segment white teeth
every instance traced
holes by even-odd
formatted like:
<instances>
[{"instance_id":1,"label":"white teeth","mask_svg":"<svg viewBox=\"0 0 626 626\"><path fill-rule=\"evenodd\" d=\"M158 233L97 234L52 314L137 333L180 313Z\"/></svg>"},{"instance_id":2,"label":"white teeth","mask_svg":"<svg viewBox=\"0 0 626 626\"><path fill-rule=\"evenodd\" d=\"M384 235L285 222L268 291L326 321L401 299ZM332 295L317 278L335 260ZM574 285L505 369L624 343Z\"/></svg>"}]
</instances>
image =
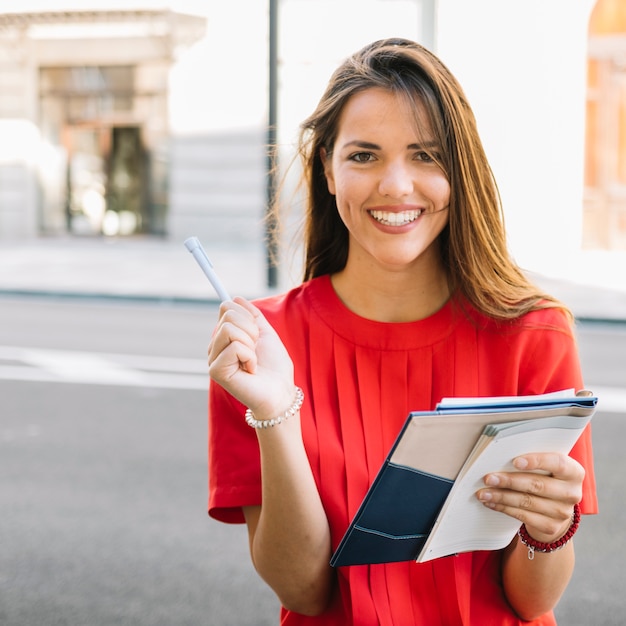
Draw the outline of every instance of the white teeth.
<instances>
[{"instance_id":1,"label":"white teeth","mask_svg":"<svg viewBox=\"0 0 626 626\"><path fill-rule=\"evenodd\" d=\"M374 210L369 213L375 220L384 225L393 226L402 226L410 223L416 220L421 214L423 210L413 210L398 212L389 212L378 210Z\"/></svg>"}]
</instances>

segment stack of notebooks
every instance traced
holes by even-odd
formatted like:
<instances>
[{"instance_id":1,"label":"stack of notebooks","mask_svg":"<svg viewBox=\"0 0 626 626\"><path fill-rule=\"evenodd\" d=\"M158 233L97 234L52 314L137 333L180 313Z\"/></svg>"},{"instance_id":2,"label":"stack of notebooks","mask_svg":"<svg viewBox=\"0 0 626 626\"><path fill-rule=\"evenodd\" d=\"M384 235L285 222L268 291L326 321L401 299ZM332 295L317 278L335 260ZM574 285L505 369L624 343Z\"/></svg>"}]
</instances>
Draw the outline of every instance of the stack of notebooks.
<instances>
[{"instance_id":1,"label":"stack of notebooks","mask_svg":"<svg viewBox=\"0 0 626 626\"><path fill-rule=\"evenodd\" d=\"M569 453L596 411L597 398L590 392L565 391L535 396L443 399L433 412L415 412L411 413L331 560L331 566L342 566L414 560L420 562L467 551L501 549L508 545L519 528L519 521L504 514L488 509L476 499L475 493L484 486L483 479L486 474L499 471L514 471L511 461L516 457L528 453L554 452Z\"/></svg>"}]
</instances>

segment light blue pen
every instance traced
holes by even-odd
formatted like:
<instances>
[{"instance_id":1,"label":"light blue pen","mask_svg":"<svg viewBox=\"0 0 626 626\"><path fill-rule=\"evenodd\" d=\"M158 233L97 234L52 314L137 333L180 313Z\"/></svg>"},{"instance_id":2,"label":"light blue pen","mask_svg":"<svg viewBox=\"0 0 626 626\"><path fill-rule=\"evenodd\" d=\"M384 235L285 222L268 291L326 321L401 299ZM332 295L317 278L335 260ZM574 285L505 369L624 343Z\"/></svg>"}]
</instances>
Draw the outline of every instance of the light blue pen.
<instances>
[{"instance_id":1,"label":"light blue pen","mask_svg":"<svg viewBox=\"0 0 626 626\"><path fill-rule=\"evenodd\" d=\"M228 293L215 272L212 264L205 252L198 238L196 236L187 238L184 243L186 247L193 256L214 288L220 300L225 301L231 299Z\"/></svg>"}]
</instances>

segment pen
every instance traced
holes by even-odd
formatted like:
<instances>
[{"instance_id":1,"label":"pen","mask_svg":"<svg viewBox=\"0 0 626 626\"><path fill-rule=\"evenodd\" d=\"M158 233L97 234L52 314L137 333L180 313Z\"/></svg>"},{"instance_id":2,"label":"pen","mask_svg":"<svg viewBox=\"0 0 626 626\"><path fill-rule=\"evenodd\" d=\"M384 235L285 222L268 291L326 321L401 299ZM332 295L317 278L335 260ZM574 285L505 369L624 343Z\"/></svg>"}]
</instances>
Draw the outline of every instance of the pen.
<instances>
[{"instance_id":1,"label":"pen","mask_svg":"<svg viewBox=\"0 0 626 626\"><path fill-rule=\"evenodd\" d=\"M215 272L212 264L205 252L198 238L196 236L187 238L184 243L186 247L196 260L212 285L221 301L225 301L231 299L228 293Z\"/></svg>"}]
</instances>

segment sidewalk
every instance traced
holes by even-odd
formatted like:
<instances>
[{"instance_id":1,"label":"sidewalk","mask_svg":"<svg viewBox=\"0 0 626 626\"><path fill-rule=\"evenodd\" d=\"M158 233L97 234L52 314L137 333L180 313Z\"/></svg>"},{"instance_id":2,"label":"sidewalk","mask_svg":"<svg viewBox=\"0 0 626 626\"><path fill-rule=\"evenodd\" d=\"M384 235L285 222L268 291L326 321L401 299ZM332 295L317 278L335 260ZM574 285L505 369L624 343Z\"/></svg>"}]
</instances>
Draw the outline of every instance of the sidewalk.
<instances>
[{"instance_id":1,"label":"sidewalk","mask_svg":"<svg viewBox=\"0 0 626 626\"><path fill-rule=\"evenodd\" d=\"M104 238L39 238L15 242L0 242L0 295L33 295L63 297L85 297L142 301L165 301L187 303L207 303L216 301L216 296L201 270L182 242L149 238L110 239ZM546 276L531 276L540 286L565 302L578 318L626 322L626 266L614 274L617 284L603 287ZM206 248L216 271L231 294L254 298L271 293L266 284L267 269L264 246L247 243L234 246L230 244L213 244ZM296 283L299 278L297 270L290 276L282 267L279 274L281 291ZM598 268L597 274L602 276L602 268Z\"/></svg>"},{"instance_id":2,"label":"sidewalk","mask_svg":"<svg viewBox=\"0 0 626 626\"><path fill-rule=\"evenodd\" d=\"M205 302L216 300L216 296L210 284L183 242L174 242L157 238L102 238L98 237L72 238L61 237L32 239L8 243L0 242L0 294L24 294L54 296ZM241 295L251 298L269 293L265 286L265 251L260 243L256 248L250 245L240 247L213 245L207 251L215 268L231 295Z\"/></svg>"}]
</instances>

